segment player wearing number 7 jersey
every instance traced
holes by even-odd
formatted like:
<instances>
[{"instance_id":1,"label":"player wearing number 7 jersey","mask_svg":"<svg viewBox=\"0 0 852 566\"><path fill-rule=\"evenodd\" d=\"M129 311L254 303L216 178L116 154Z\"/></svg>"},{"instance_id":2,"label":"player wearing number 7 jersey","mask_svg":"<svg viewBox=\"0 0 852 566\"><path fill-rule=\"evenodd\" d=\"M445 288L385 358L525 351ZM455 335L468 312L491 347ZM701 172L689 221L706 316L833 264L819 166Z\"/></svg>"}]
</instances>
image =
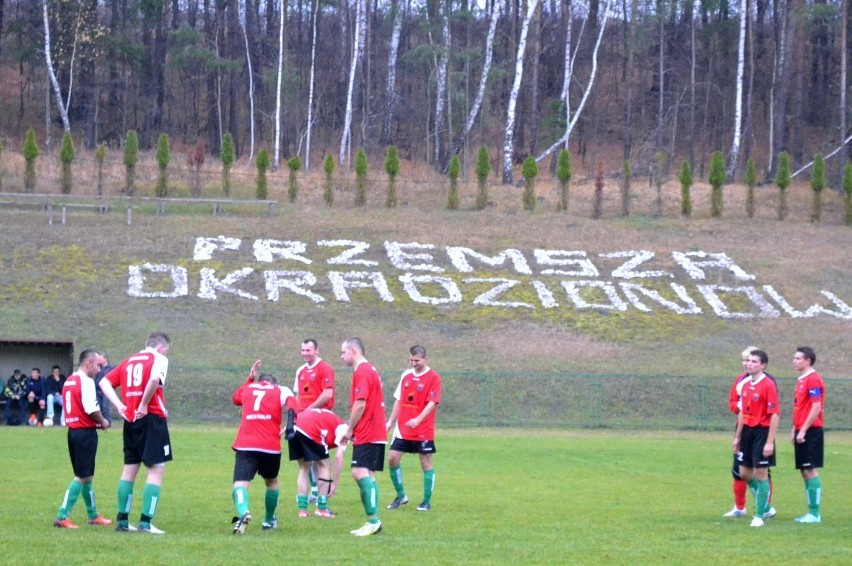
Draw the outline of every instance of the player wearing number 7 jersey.
<instances>
[{"instance_id":1,"label":"player wearing number 7 jersey","mask_svg":"<svg viewBox=\"0 0 852 566\"><path fill-rule=\"evenodd\" d=\"M141 531L153 534L165 534L151 523L159 501L165 463L173 459L167 423L167 412L163 393L168 367L168 354L171 340L164 332L153 332L147 337L145 349L131 356L110 371L98 385L104 394L125 418L123 434L124 454L124 465L118 487L118 502L117 531ZM135 479L141 464L145 464L147 476L142 499L142 507L138 529L129 524L129 519ZM115 388L121 388L121 399L116 393Z\"/></svg>"}]
</instances>

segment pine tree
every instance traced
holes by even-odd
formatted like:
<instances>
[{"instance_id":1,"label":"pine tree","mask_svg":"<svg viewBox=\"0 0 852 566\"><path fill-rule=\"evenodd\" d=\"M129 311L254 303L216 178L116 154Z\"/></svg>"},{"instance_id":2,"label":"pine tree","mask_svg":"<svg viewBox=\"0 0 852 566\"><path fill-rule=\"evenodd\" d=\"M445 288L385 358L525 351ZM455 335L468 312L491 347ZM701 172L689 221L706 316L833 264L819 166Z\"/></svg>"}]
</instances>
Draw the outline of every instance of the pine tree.
<instances>
[{"instance_id":1,"label":"pine tree","mask_svg":"<svg viewBox=\"0 0 852 566\"><path fill-rule=\"evenodd\" d=\"M681 212L684 217L691 217L692 207L690 191L694 181L689 161L685 160L682 162L679 180L681 187Z\"/></svg>"},{"instance_id":2,"label":"pine tree","mask_svg":"<svg viewBox=\"0 0 852 566\"><path fill-rule=\"evenodd\" d=\"M26 192L30 193L34 192L36 181L36 175L35 162L40 154L40 150L36 141L34 128L30 128L27 132L24 144L22 148L22 152L25 159L24 188Z\"/></svg>"},{"instance_id":3,"label":"pine tree","mask_svg":"<svg viewBox=\"0 0 852 566\"><path fill-rule=\"evenodd\" d=\"M103 196L103 170L105 158L105 147L102 142L97 148L95 152L95 156L98 168L97 177L97 192L99 196Z\"/></svg>"},{"instance_id":4,"label":"pine tree","mask_svg":"<svg viewBox=\"0 0 852 566\"><path fill-rule=\"evenodd\" d=\"M630 212L630 193L632 174L631 166L629 160L625 160L623 167L624 180L622 184L621 190L622 212L622 216L625 217L629 216Z\"/></svg>"},{"instance_id":5,"label":"pine tree","mask_svg":"<svg viewBox=\"0 0 852 566\"><path fill-rule=\"evenodd\" d=\"M782 221L785 220L788 212L786 190L791 183L790 160L788 152L784 151L779 156L775 182L779 190L779 198L778 219Z\"/></svg>"},{"instance_id":6,"label":"pine tree","mask_svg":"<svg viewBox=\"0 0 852 566\"><path fill-rule=\"evenodd\" d=\"M825 165L822 153L818 152L814 157L811 181L811 187L814 193L813 202L813 211L811 219L812 222L819 222L821 219L822 205L822 192L826 185Z\"/></svg>"},{"instance_id":7,"label":"pine tree","mask_svg":"<svg viewBox=\"0 0 852 566\"><path fill-rule=\"evenodd\" d=\"M60 155L60 159L62 164L61 191L64 194L70 194L73 186L72 165L75 158L75 151L72 137L69 132L64 132Z\"/></svg>"},{"instance_id":8,"label":"pine tree","mask_svg":"<svg viewBox=\"0 0 852 566\"><path fill-rule=\"evenodd\" d=\"M750 158L747 163L745 175L745 182L747 186L746 211L748 218L753 218L755 210L755 187L757 183L756 167L753 158Z\"/></svg>"},{"instance_id":9,"label":"pine tree","mask_svg":"<svg viewBox=\"0 0 852 566\"><path fill-rule=\"evenodd\" d=\"M852 225L852 162L847 161L844 168L843 182L844 204L844 221L846 225Z\"/></svg>"},{"instance_id":10,"label":"pine tree","mask_svg":"<svg viewBox=\"0 0 852 566\"><path fill-rule=\"evenodd\" d=\"M222 165L222 174L223 192L226 197L230 197L231 187L231 178L230 174L235 158L235 152L232 134L229 132L224 134L221 144L220 157Z\"/></svg>"},{"instance_id":11,"label":"pine tree","mask_svg":"<svg viewBox=\"0 0 852 566\"><path fill-rule=\"evenodd\" d=\"M301 168L301 162L299 156L295 156L289 160L288 159L287 166L289 171L288 178L288 198L290 203L295 203L297 198L298 190L298 173Z\"/></svg>"},{"instance_id":12,"label":"pine tree","mask_svg":"<svg viewBox=\"0 0 852 566\"><path fill-rule=\"evenodd\" d=\"M524 178L524 190L522 199L524 209L530 211L535 210L536 205L535 182L535 178L538 172L536 161L531 155L524 160L522 167L522 174Z\"/></svg>"},{"instance_id":13,"label":"pine tree","mask_svg":"<svg viewBox=\"0 0 852 566\"><path fill-rule=\"evenodd\" d=\"M158 138L156 158L157 160L159 172L155 193L157 197L164 198L168 196L168 182L169 178L168 169L171 160L169 138L166 133L161 133Z\"/></svg>"},{"instance_id":14,"label":"pine tree","mask_svg":"<svg viewBox=\"0 0 852 566\"><path fill-rule=\"evenodd\" d=\"M334 194L333 176L335 168L335 163L331 154L328 154L324 161L323 167L325 176L324 191L324 199L328 207L333 206Z\"/></svg>"},{"instance_id":15,"label":"pine tree","mask_svg":"<svg viewBox=\"0 0 852 566\"><path fill-rule=\"evenodd\" d=\"M487 183L488 177L491 172L490 160L487 148L484 145L479 148L475 171L477 176L478 187L478 191L475 203L475 209L482 210L488 205L488 192Z\"/></svg>"},{"instance_id":16,"label":"pine tree","mask_svg":"<svg viewBox=\"0 0 852 566\"><path fill-rule=\"evenodd\" d=\"M457 210L459 206L458 177L460 173L460 161L457 154L452 156L448 170L448 175L450 182L450 187L447 206L448 210Z\"/></svg>"},{"instance_id":17,"label":"pine tree","mask_svg":"<svg viewBox=\"0 0 852 566\"><path fill-rule=\"evenodd\" d=\"M395 181L400 169L400 164L397 149L391 145L387 150L385 164L384 163L385 170L388 176L388 188L386 204L388 208L393 208L397 206L397 195Z\"/></svg>"},{"instance_id":18,"label":"pine tree","mask_svg":"<svg viewBox=\"0 0 852 566\"><path fill-rule=\"evenodd\" d=\"M726 173L724 159L720 150L712 153L710 169L708 180L712 187L711 196L711 216L715 218L722 216L723 202L723 186L728 178Z\"/></svg>"},{"instance_id":19,"label":"pine tree","mask_svg":"<svg viewBox=\"0 0 852 566\"><path fill-rule=\"evenodd\" d=\"M257 174L256 189L256 198L259 200L266 200L268 194L266 173L270 164L270 159L268 150L264 147L258 154L256 161Z\"/></svg>"},{"instance_id":20,"label":"pine tree","mask_svg":"<svg viewBox=\"0 0 852 566\"><path fill-rule=\"evenodd\" d=\"M368 162L365 150L361 147L357 153L355 162L356 182L355 206L366 206L366 191L368 167Z\"/></svg>"},{"instance_id":21,"label":"pine tree","mask_svg":"<svg viewBox=\"0 0 852 566\"><path fill-rule=\"evenodd\" d=\"M571 165L571 156L568 150L563 149L559 153L556 170L556 175L559 183L560 193L559 209L564 212L568 212L569 200L570 181L572 176Z\"/></svg>"},{"instance_id":22,"label":"pine tree","mask_svg":"<svg viewBox=\"0 0 852 566\"><path fill-rule=\"evenodd\" d=\"M126 174L125 194L132 195L135 193L135 168L139 158L138 153L139 149L138 142L138 137L135 130L129 130L126 135L124 147L124 153L123 162L125 166Z\"/></svg>"}]
</instances>

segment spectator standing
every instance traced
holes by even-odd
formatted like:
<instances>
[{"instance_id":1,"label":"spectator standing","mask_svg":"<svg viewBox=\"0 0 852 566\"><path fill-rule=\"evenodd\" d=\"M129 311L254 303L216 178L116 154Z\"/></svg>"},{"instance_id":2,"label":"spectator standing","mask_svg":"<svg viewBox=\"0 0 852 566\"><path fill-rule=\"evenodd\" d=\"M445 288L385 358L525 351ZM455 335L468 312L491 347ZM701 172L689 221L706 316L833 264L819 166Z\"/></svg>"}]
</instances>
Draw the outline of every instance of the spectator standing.
<instances>
[{"instance_id":1,"label":"spectator standing","mask_svg":"<svg viewBox=\"0 0 852 566\"><path fill-rule=\"evenodd\" d=\"M423 501L417 506L417 511L429 511L431 507L431 499L435 483L435 474L432 455L436 453L435 438L435 424L436 410L441 401L442 384L440 375L427 365L427 354L424 347L417 345L410 349L409 362L412 368L403 373L394 395L395 400L390 417L386 424L387 431L394 431L388 459L389 473L396 492L396 498L388 505L388 509L395 509L408 502L402 478L401 461L404 453L418 453L423 474Z\"/></svg>"},{"instance_id":2,"label":"spectator standing","mask_svg":"<svg viewBox=\"0 0 852 566\"><path fill-rule=\"evenodd\" d=\"M148 335L145 349L129 357L108 373L100 383L100 388L125 419L123 435L124 453L124 465L118 487L118 502L117 531L140 531L158 535L166 533L151 523L160 499L165 464L173 459L167 420L168 415L163 390L168 369L168 355L170 348L170 338L164 332L154 332ZM142 464L146 467L146 482L143 490L141 515L138 528L128 524L135 479ZM116 395L115 387L121 387L121 399Z\"/></svg>"},{"instance_id":3,"label":"spectator standing","mask_svg":"<svg viewBox=\"0 0 852 566\"><path fill-rule=\"evenodd\" d=\"M289 409L291 423L295 407L295 398L288 388L279 386L275 377L265 373L257 375L257 371L262 365L262 360L256 360L250 370L248 378L232 395L232 404L241 407L241 423L232 447L235 453L232 496L237 514L232 521L234 525L233 533L243 535L252 518L249 508L249 485L257 473L263 478L266 486L265 501L265 513L262 530L277 529L276 511L279 499L279 486L278 477L281 459L281 434L284 409Z\"/></svg>"},{"instance_id":4,"label":"spectator standing","mask_svg":"<svg viewBox=\"0 0 852 566\"><path fill-rule=\"evenodd\" d=\"M65 426L65 418L63 402L62 390L67 377L61 373L61 369L57 364L52 367L51 375L45 379L46 409L46 417L56 424L55 412L57 406L59 409L60 414L59 425ZM109 419L104 415L105 418Z\"/></svg>"},{"instance_id":5,"label":"spectator standing","mask_svg":"<svg viewBox=\"0 0 852 566\"><path fill-rule=\"evenodd\" d=\"M93 378L105 361L99 353L91 349L87 349L80 353L78 370L65 381L61 395L68 401L66 409L67 436L68 450L74 477L65 493L63 500L53 524L58 528L77 529L77 525L72 522L69 516L81 493L86 506L89 525L111 525L112 521L103 517L97 511L92 483L95 472L96 455L98 446L97 428L107 430L111 423L103 417L97 403Z\"/></svg>"},{"instance_id":6,"label":"spectator standing","mask_svg":"<svg viewBox=\"0 0 852 566\"><path fill-rule=\"evenodd\" d=\"M4 420L7 425L19 425L27 421L25 416L27 404L26 387L26 380L20 369L15 369L12 376L8 379L4 390L7 401L4 411Z\"/></svg>"},{"instance_id":7,"label":"spectator standing","mask_svg":"<svg viewBox=\"0 0 852 566\"><path fill-rule=\"evenodd\" d=\"M333 518L337 515L327 507L329 497L333 495L338 485L343 456L346 445L344 438L348 426L341 418L329 410L312 408L301 412L297 415L293 437L289 440L289 460L298 461L299 471L297 482L297 492L298 516L309 517L308 504L309 478L311 470L315 471L319 485L315 515L324 518ZM337 448L333 468L329 462L329 449Z\"/></svg>"},{"instance_id":8,"label":"spectator standing","mask_svg":"<svg viewBox=\"0 0 852 566\"><path fill-rule=\"evenodd\" d=\"M815 351L810 346L798 347L794 356L793 365L798 375L794 396L793 415L793 427L791 433L791 440L794 446L796 467L800 472L804 481L808 513L795 519L799 523L820 523L821 485L818 469L823 467L825 386L822 377L813 367L816 361Z\"/></svg>"},{"instance_id":9,"label":"spectator standing","mask_svg":"<svg viewBox=\"0 0 852 566\"><path fill-rule=\"evenodd\" d=\"M379 494L374 472L383 471L387 436L384 408L384 395L380 375L377 369L366 360L364 344L360 338L353 337L346 340L341 346L341 358L346 365L353 368L350 401L350 416L347 430L343 438L344 442L353 441L353 452L351 465L353 478L359 487L361 498L367 517L367 524L350 532L356 536L369 536L379 533L383 527L378 516L378 504Z\"/></svg>"},{"instance_id":10,"label":"spectator standing","mask_svg":"<svg viewBox=\"0 0 852 566\"><path fill-rule=\"evenodd\" d=\"M775 465L775 440L780 417L780 410L776 382L764 373L768 362L768 356L763 350L754 350L748 357L746 369L750 377L742 387L742 406L733 445L734 453L742 452L740 474L755 494L756 502L756 510L750 527L762 527L769 504L770 489L768 478L769 468Z\"/></svg>"},{"instance_id":11,"label":"spectator standing","mask_svg":"<svg viewBox=\"0 0 852 566\"><path fill-rule=\"evenodd\" d=\"M43 426L43 421L45 417L46 407L45 381L42 377L39 368L35 367L31 369L31 376L26 385L27 414L29 415L28 424L32 426Z\"/></svg>"},{"instance_id":12,"label":"spectator standing","mask_svg":"<svg viewBox=\"0 0 852 566\"><path fill-rule=\"evenodd\" d=\"M97 399L104 417L108 420L112 421L111 414L111 404L104 394L100 387L100 381L115 367L109 363L108 355L102 352L102 355L106 361L106 365L99 371L95 379Z\"/></svg>"}]
</instances>

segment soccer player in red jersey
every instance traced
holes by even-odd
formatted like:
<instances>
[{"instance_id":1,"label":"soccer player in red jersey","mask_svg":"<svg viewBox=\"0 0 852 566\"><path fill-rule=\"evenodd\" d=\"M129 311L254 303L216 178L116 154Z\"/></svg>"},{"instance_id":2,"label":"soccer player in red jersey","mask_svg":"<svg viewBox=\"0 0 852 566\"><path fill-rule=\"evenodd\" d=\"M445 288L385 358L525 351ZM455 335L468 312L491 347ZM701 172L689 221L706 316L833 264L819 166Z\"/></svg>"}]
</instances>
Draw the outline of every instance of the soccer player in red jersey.
<instances>
[{"instance_id":1,"label":"soccer player in red jersey","mask_svg":"<svg viewBox=\"0 0 852 566\"><path fill-rule=\"evenodd\" d=\"M316 507L314 514L319 517L332 518L336 516L327 506L329 497L335 493L339 478L345 448L347 444L344 438L348 426L346 422L328 409L306 409L298 414L295 425L293 438L289 440L289 460L299 462L299 472L297 482L297 500L299 517L308 517L308 494L310 485L309 478L312 469L316 472L319 488ZM333 470L329 462L329 452L331 448L336 448Z\"/></svg>"},{"instance_id":2,"label":"soccer player in red jersey","mask_svg":"<svg viewBox=\"0 0 852 566\"><path fill-rule=\"evenodd\" d=\"M343 439L346 443L351 439L353 443L353 453L351 465L353 477L359 487L361 498L367 517L367 522L363 527L350 531L355 536L369 536L380 532L382 528L378 515L378 489L375 479L375 472L383 470L387 435L384 408L384 394L379 372L365 359L365 349L362 340L354 337L346 340L341 346L341 359L348 366L353 368L350 399L350 416L347 430Z\"/></svg>"},{"instance_id":3,"label":"soccer player in red jersey","mask_svg":"<svg viewBox=\"0 0 852 566\"><path fill-rule=\"evenodd\" d=\"M335 374L333 367L319 357L318 341L314 338L308 338L302 341L300 351L305 363L297 370L294 389L298 403L298 411L301 412L307 409L316 408L334 409L334 401ZM309 501L314 501L318 498L317 477L316 470L311 465L309 474L310 490Z\"/></svg>"},{"instance_id":4,"label":"soccer player in red jersey","mask_svg":"<svg viewBox=\"0 0 852 566\"><path fill-rule=\"evenodd\" d=\"M744 384L741 391L742 404L733 445L733 453L742 452L740 474L756 495L756 512L750 526L755 527L763 526L766 513L769 509L770 487L768 477L769 468L775 465L775 440L780 417L780 410L776 382L764 372L768 362L768 355L762 350L754 350L749 354L746 366L749 377Z\"/></svg>"},{"instance_id":5,"label":"soccer player in red jersey","mask_svg":"<svg viewBox=\"0 0 852 566\"><path fill-rule=\"evenodd\" d=\"M417 508L419 512L431 510L431 497L434 489L435 475L432 455L437 452L434 441L436 408L441 401L441 376L427 365L427 355L424 347L417 345L410 349L409 362L412 368L403 373L394 395L395 400L390 417L385 427L389 432L394 428L393 438L388 457L389 472L396 492L396 498L388 505L388 509L395 509L408 502L402 479L401 460L404 453L415 453L419 455L423 476L424 493L423 500Z\"/></svg>"},{"instance_id":6,"label":"soccer player in red jersey","mask_svg":"<svg viewBox=\"0 0 852 566\"><path fill-rule=\"evenodd\" d=\"M163 390L168 369L168 355L170 347L170 338L164 332L153 332L147 337L145 349L131 356L114 368L100 381L99 386L105 395L125 418L123 433L124 453L124 465L118 487L118 506L117 531L141 531L153 534L165 533L151 524L160 496L165 464L173 459L167 423L167 412ZM143 492L142 509L138 528L133 527L128 521L135 479L142 463L146 468L146 481ZM115 387L121 388L121 399L116 395Z\"/></svg>"},{"instance_id":7,"label":"soccer player in red jersey","mask_svg":"<svg viewBox=\"0 0 852 566\"><path fill-rule=\"evenodd\" d=\"M231 403L241 407L241 423L232 447L235 453L232 495L237 514L233 521L233 533L242 535L252 518L249 508L248 486L257 473L264 479L266 487L265 500L265 516L262 525L263 530L276 529L278 523L275 514L279 498L278 477L281 459L281 434L285 411L295 411L295 399L290 388L277 385L275 377L264 373L257 376L257 371L262 365L262 360L256 360L252 366L248 378L233 394Z\"/></svg>"},{"instance_id":8,"label":"soccer player in red jersey","mask_svg":"<svg viewBox=\"0 0 852 566\"><path fill-rule=\"evenodd\" d=\"M113 522L103 517L97 512L92 484L95 471L95 465L98 442L97 428L108 429L111 423L103 417L97 402L94 378L106 360L95 350L87 349L80 353L78 370L67 378L62 389L62 395L67 431L68 450L74 474L74 478L67 489L61 506L53 523L55 527L76 529L77 527L68 516L76 503L78 498L82 494L86 506L89 525L109 525Z\"/></svg>"},{"instance_id":9,"label":"soccer player in red jersey","mask_svg":"<svg viewBox=\"0 0 852 566\"><path fill-rule=\"evenodd\" d=\"M816 361L816 355L812 347L805 346L797 348L792 365L799 374L794 395L793 416L793 425L791 433L791 440L794 446L796 468L799 469L804 481L809 513L795 519L799 523L820 523L821 480L817 470L823 466L824 436L823 430L824 420L825 386L822 377L812 368Z\"/></svg>"}]
</instances>

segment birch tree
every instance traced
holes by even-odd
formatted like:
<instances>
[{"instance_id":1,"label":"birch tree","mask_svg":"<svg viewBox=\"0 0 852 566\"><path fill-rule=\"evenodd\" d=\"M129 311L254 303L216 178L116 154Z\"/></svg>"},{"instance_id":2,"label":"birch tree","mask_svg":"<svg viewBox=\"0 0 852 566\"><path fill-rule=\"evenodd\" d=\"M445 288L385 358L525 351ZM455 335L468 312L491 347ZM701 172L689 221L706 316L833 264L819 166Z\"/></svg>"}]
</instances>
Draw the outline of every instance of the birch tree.
<instances>
[{"instance_id":1,"label":"birch tree","mask_svg":"<svg viewBox=\"0 0 852 566\"><path fill-rule=\"evenodd\" d=\"M396 86L397 62L403 15L403 11L401 6L399 0L394 0L391 8L393 21L393 25L389 48L387 74L386 95L385 93L386 104L384 120L381 138L381 144L392 144L392 126L397 100Z\"/></svg>"},{"instance_id":2,"label":"birch tree","mask_svg":"<svg viewBox=\"0 0 852 566\"><path fill-rule=\"evenodd\" d=\"M284 43L285 11L283 5L280 11L279 20L280 18L278 41L278 69L276 95L275 124L275 146L272 167L273 171L277 170L279 166L281 153L280 149L281 143L281 116L282 90L284 55ZM265 171L264 173L264 183L265 181Z\"/></svg>"},{"instance_id":3,"label":"birch tree","mask_svg":"<svg viewBox=\"0 0 852 566\"><path fill-rule=\"evenodd\" d=\"M491 7L491 13L484 54L484 61L477 92L462 132L457 136L450 149L441 172L447 174L450 161L463 147L480 111L484 97L493 58L494 39L497 25L504 7L504 0L493 0Z\"/></svg>"},{"instance_id":4,"label":"birch tree","mask_svg":"<svg viewBox=\"0 0 852 566\"><path fill-rule=\"evenodd\" d=\"M514 79L508 106L503 148L503 184L513 183L513 174L512 167L514 152L513 146L517 101L523 75L523 62L530 23L535 12L538 0L527 0L527 10L523 21L516 55Z\"/></svg>"},{"instance_id":5,"label":"birch tree","mask_svg":"<svg viewBox=\"0 0 852 566\"><path fill-rule=\"evenodd\" d=\"M46 66L55 97L57 106L62 120L64 131L70 134L70 124L68 114L68 109L70 105L71 95L73 84L73 69L76 52L77 42L77 34L75 31L71 59L68 72L69 80L67 95L64 101L61 90L55 71L52 59L51 52L50 26L49 24L47 0L43 0L42 5L44 32L44 42ZM79 17L75 25L79 28Z\"/></svg>"},{"instance_id":6,"label":"birch tree","mask_svg":"<svg viewBox=\"0 0 852 566\"><path fill-rule=\"evenodd\" d=\"M241 5L240 24L242 29L245 46L245 51L248 70L248 86L249 106L250 116L249 114L250 132L250 149L247 161L251 162L254 154L255 138L255 119L254 96L255 89L252 64L247 31L247 13L244 6Z\"/></svg>"},{"instance_id":7,"label":"birch tree","mask_svg":"<svg viewBox=\"0 0 852 566\"><path fill-rule=\"evenodd\" d=\"M307 113L306 143L305 158L305 171L310 170L311 140L313 121L314 89L315 85L316 56L317 34L317 22L319 10L319 0L315 0L313 9L311 47L311 59L309 85L309 91Z\"/></svg>"},{"instance_id":8,"label":"birch tree","mask_svg":"<svg viewBox=\"0 0 852 566\"><path fill-rule=\"evenodd\" d=\"M593 88L597 71L597 58L600 46L606 27L610 10L610 0L608 0L604 8L604 14L598 29L598 35L592 53L591 69L588 81L581 100L576 111L570 120L566 120L566 129L562 136L547 149L536 158L536 161L540 161L565 144L566 146L571 133L578 119ZM567 101L567 92L564 95Z\"/></svg>"},{"instance_id":9,"label":"birch tree","mask_svg":"<svg viewBox=\"0 0 852 566\"><path fill-rule=\"evenodd\" d=\"M439 2L439 16L441 24L442 44L439 54L437 65L437 77L435 111L435 151L434 158L436 164L440 167L442 155L441 150L441 139L444 132L444 111L447 100L447 82L450 45L450 33L448 12L450 8L443 2Z\"/></svg>"},{"instance_id":10,"label":"birch tree","mask_svg":"<svg viewBox=\"0 0 852 566\"><path fill-rule=\"evenodd\" d=\"M743 79L744 75L745 59L745 42L748 17L748 0L740 0L740 17L737 61L736 82L735 108L734 117L734 133L727 173L727 177L729 182L733 181L734 174L736 170L742 134Z\"/></svg>"},{"instance_id":11,"label":"birch tree","mask_svg":"<svg viewBox=\"0 0 852 566\"><path fill-rule=\"evenodd\" d=\"M341 166L349 161L351 154L351 127L353 108L353 98L358 66L364 49L365 36L366 14L365 0L355 0L357 8L356 11L356 21L355 32L353 40L353 54L350 69L349 80L347 92L347 102L344 120L344 128L341 140L339 154L339 162Z\"/></svg>"}]
</instances>

